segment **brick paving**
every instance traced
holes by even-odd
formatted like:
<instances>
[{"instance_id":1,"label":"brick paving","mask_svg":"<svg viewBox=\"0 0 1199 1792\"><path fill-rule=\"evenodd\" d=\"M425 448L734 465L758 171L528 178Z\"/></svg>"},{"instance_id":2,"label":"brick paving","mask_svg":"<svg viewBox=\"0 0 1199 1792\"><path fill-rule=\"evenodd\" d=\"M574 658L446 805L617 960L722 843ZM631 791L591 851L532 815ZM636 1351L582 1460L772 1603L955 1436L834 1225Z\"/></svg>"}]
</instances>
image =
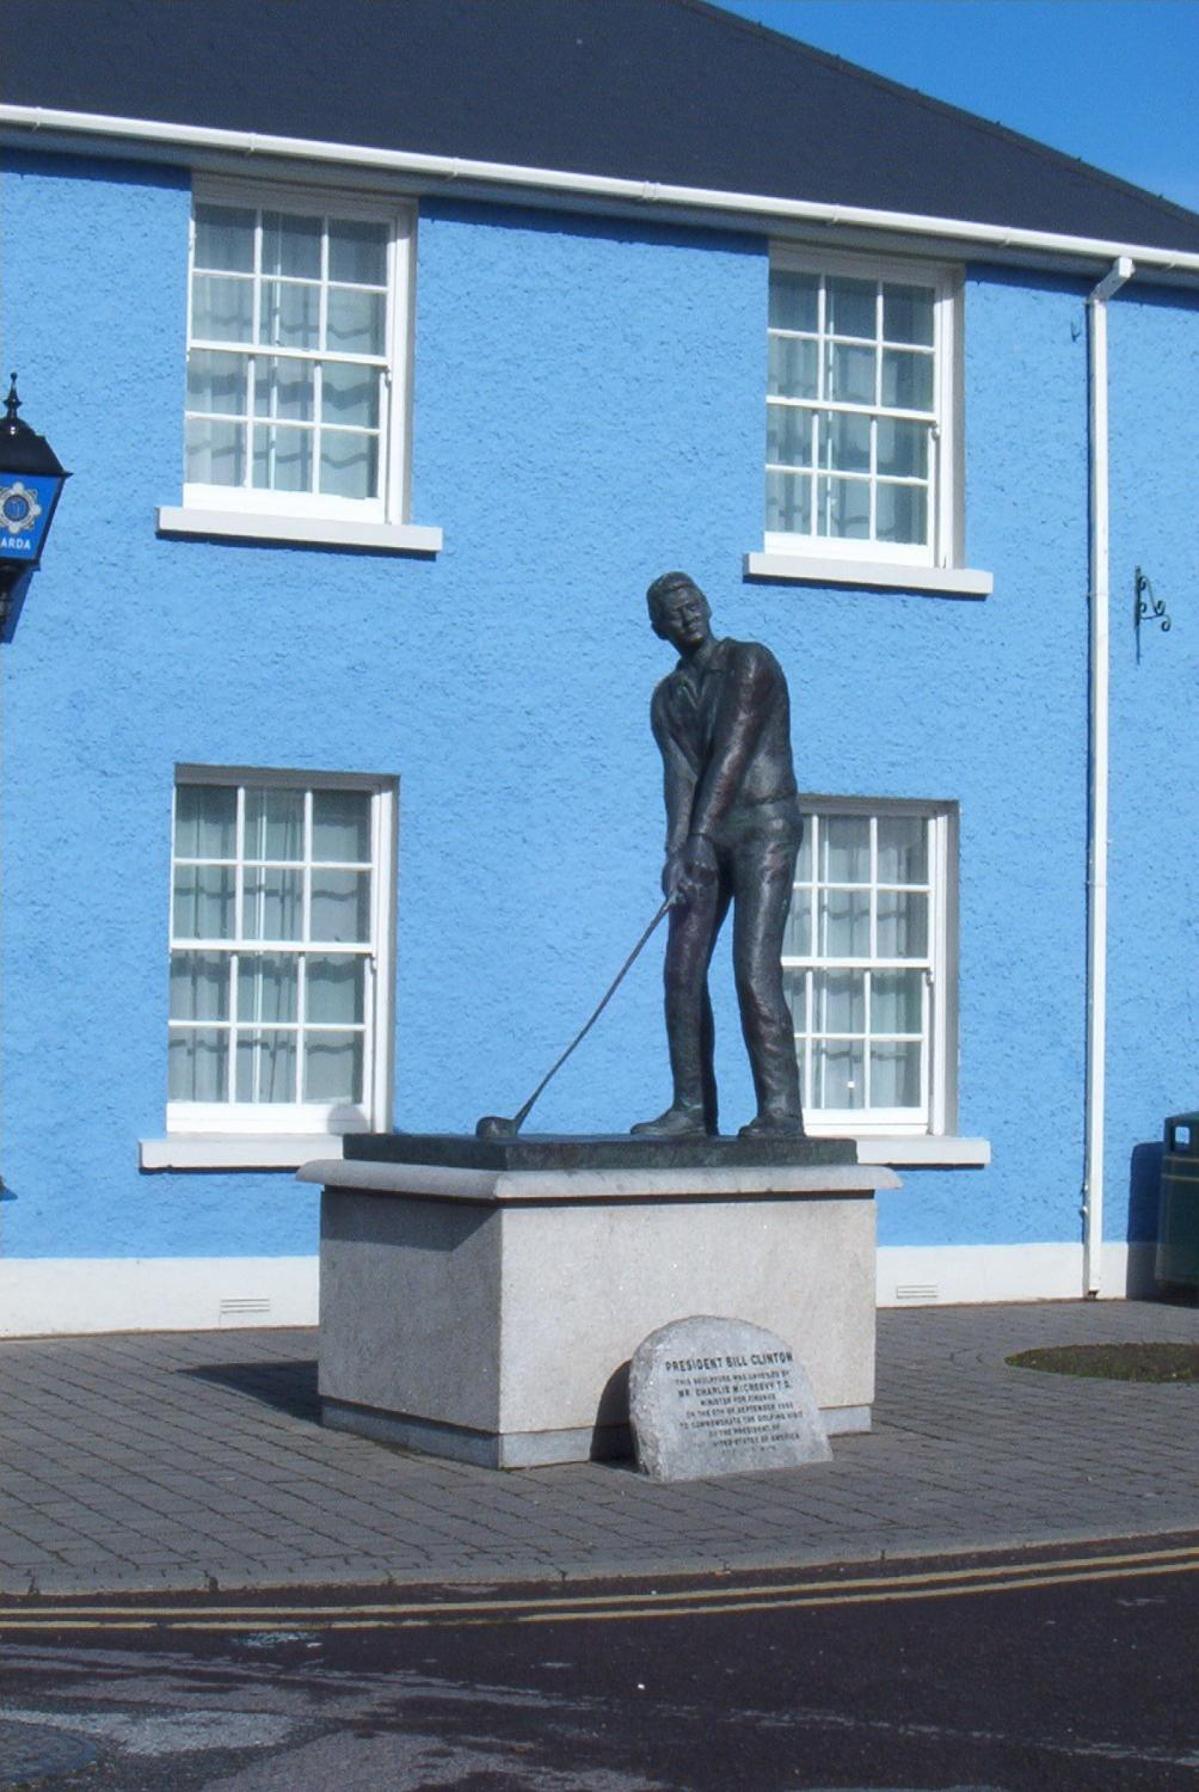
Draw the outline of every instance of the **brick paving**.
<instances>
[{"instance_id":1,"label":"brick paving","mask_svg":"<svg viewBox=\"0 0 1199 1792\"><path fill-rule=\"evenodd\" d=\"M831 1465L670 1485L649 1484L625 1465L582 1464L504 1474L397 1451L319 1427L316 1394L316 1332L307 1330L145 1334L0 1343L0 1592L61 1594L140 1589L227 1589L274 1585L477 1581L812 1563L1199 1530L1199 1385L1151 1386L1074 1379L1006 1368L1004 1356L1040 1344L1134 1340L1199 1342L1199 1308L1191 1304L1074 1303L883 1311L879 1316L879 1391L872 1434L835 1440Z\"/></svg>"}]
</instances>

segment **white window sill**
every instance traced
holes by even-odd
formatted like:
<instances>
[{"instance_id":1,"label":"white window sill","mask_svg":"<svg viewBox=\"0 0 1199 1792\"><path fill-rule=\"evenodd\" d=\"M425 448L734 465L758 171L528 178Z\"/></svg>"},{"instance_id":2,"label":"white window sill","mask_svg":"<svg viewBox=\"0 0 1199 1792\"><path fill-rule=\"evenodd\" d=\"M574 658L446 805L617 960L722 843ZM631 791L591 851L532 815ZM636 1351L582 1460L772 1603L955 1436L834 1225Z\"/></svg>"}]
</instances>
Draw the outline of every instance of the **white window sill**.
<instances>
[{"instance_id":1,"label":"white window sill","mask_svg":"<svg viewBox=\"0 0 1199 1792\"><path fill-rule=\"evenodd\" d=\"M993 592L993 574L968 568L947 568L769 552L750 552L744 556L744 576L751 578L827 586L846 586L928 593L982 599Z\"/></svg>"},{"instance_id":2,"label":"white window sill","mask_svg":"<svg viewBox=\"0 0 1199 1792\"><path fill-rule=\"evenodd\" d=\"M439 527L410 524L358 523L349 520L210 509L160 506L156 513L156 528L159 535L291 543L331 547L360 548L399 554L437 555L443 545L443 532Z\"/></svg>"},{"instance_id":3,"label":"white window sill","mask_svg":"<svg viewBox=\"0 0 1199 1792\"><path fill-rule=\"evenodd\" d=\"M919 1167L985 1167L991 1163L991 1143L985 1139L923 1135L891 1135L856 1138L858 1163Z\"/></svg>"},{"instance_id":4,"label":"white window sill","mask_svg":"<svg viewBox=\"0 0 1199 1792\"><path fill-rule=\"evenodd\" d=\"M296 1169L306 1162L316 1159L340 1158L343 1154L343 1136L315 1133L286 1135L180 1134L139 1141L139 1166L141 1170L220 1169L242 1170L265 1169Z\"/></svg>"}]
</instances>

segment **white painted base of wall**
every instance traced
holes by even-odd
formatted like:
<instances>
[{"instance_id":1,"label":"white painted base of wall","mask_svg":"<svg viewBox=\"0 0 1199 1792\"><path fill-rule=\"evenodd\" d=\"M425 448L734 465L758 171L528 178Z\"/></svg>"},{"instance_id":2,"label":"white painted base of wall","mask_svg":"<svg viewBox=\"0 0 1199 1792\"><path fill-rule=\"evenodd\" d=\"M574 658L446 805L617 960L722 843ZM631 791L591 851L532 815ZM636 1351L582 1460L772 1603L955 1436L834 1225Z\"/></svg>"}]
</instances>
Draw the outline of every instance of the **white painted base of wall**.
<instances>
[{"instance_id":1,"label":"white painted base of wall","mask_svg":"<svg viewBox=\"0 0 1199 1792\"><path fill-rule=\"evenodd\" d=\"M318 1257L314 1256L261 1258L35 1259L0 1261L0 1337L271 1326L315 1326L318 1312Z\"/></svg>"},{"instance_id":2,"label":"white painted base of wall","mask_svg":"<svg viewBox=\"0 0 1199 1792\"><path fill-rule=\"evenodd\" d=\"M912 1305L962 1304L1083 1298L1085 1284L1082 1243L979 1246L880 1247L877 1254L877 1302L880 1307ZM1155 1244L1108 1244L1104 1246L1101 1298L1140 1297L1152 1292Z\"/></svg>"},{"instance_id":3,"label":"white painted base of wall","mask_svg":"<svg viewBox=\"0 0 1199 1792\"><path fill-rule=\"evenodd\" d=\"M318 1258L313 1257L247 1258L0 1260L0 1337L41 1336L156 1330L195 1330L253 1326L312 1326L318 1316ZM877 1260L877 1301L881 1307L1081 1298L1083 1290L1082 1244L1039 1245L880 1247ZM1105 1246L1102 1298L1136 1297L1153 1291L1154 1244Z\"/></svg>"}]
</instances>

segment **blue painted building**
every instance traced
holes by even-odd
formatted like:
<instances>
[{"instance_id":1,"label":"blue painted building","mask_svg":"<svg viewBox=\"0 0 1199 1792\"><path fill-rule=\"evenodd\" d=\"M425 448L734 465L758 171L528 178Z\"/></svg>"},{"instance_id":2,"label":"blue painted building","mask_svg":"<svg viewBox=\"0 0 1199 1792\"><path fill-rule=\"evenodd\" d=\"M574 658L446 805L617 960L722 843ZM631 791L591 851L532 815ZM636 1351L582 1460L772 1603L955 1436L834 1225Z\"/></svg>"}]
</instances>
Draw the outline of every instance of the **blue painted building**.
<instances>
[{"instance_id":1,"label":"blue painted building","mask_svg":"<svg viewBox=\"0 0 1199 1792\"><path fill-rule=\"evenodd\" d=\"M315 1316L316 1197L292 1173L357 1129L458 1130L517 1106L590 1009L656 905L663 816L648 697L671 662L648 626L643 591L657 573L681 565L710 593L719 632L769 642L787 670L808 829L785 954L811 1130L855 1134L863 1159L899 1166L904 1188L880 1199L880 1301L1124 1294L1150 1267L1161 1118L1197 1102L1196 912L1188 854L1197 781L1195 468L1199 463L1199 216L693 0L409 0L402 10L348 0L337 69L328 68L314 0L257 12L250 42L230 0L184 9L130 0L116 26L87 4L10 0L3 128L1 339L30 417L75 475L3 644L3 1111L0 1328L9 1333L305 1320ZM545 1130L617 1131L660 1109L669 1090L653 952L538 1108ZM753 1111L725 951L714 968L723 1117L732 1129ZM1132 626L1139 571L1174 621Z\"/></svg>"}]
</instances>

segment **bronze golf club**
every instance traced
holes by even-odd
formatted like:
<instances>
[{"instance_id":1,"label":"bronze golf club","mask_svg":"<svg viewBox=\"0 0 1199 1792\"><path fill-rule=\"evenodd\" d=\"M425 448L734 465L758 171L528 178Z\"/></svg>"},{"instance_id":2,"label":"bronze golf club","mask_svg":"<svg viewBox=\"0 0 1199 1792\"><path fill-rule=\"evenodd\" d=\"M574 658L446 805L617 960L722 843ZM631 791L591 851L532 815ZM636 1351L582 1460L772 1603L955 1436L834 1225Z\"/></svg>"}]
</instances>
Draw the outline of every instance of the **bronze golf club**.
<instances>
[{"instance_id":1,"label":"bronze golf club","mask_svg":"<svg viewBox=\"0 0 1199 1792\"><path fill-rule=\"evenodd\" d=\"M533 1091L524 1104L513 1117L485 1116L478 1120L475 1130L476 1136L482 1139L512 1138L516 1136L542 1092L599 1018L651 936L675 901L675 896L668 896L662 903L638 940L593 1012Z\"/></svg>"}]
</instances>

